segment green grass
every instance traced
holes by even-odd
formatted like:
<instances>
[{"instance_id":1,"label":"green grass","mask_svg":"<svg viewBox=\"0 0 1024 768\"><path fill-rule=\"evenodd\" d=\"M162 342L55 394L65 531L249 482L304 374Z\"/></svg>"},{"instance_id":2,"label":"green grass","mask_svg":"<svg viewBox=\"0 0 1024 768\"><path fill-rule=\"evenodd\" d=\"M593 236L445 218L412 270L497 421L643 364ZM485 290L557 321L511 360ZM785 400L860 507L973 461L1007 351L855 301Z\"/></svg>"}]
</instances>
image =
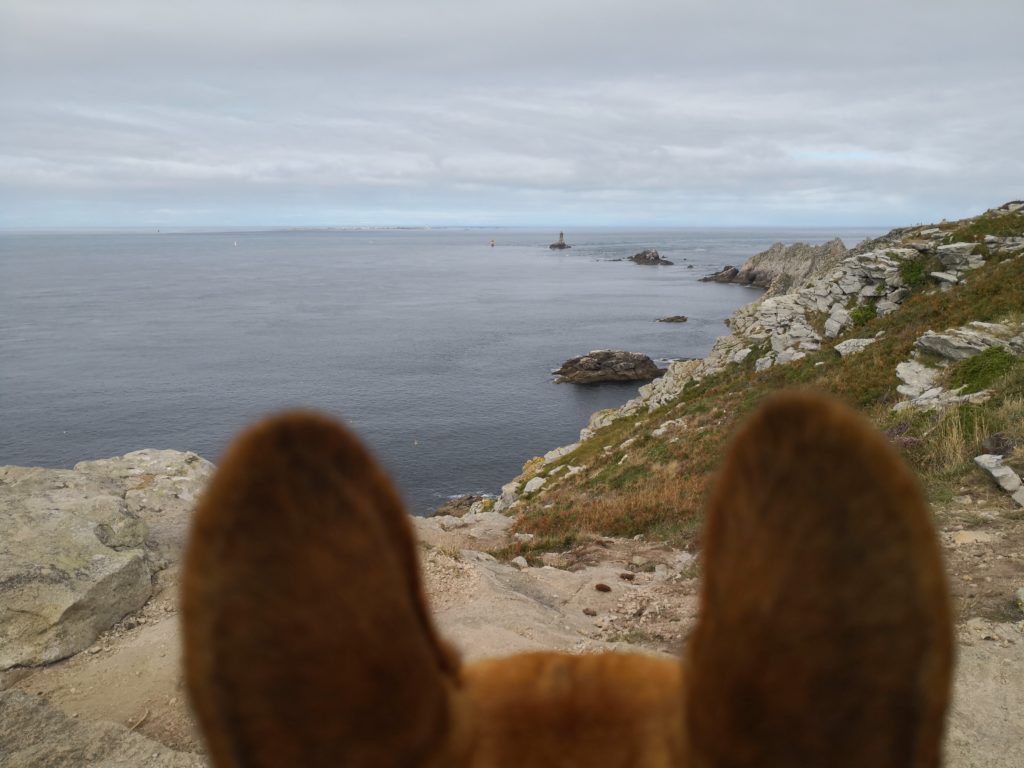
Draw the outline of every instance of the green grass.
<instances>
[{"instance_id":1,"label":"green grass","mask_svg":"<svg viewBox=\"0 0 1024 768\"><path fill-rule=\"evenodd\" d=\"M1024 236L1024 212L1019 212L1001 214L993 213L986 213L976 218L967 224L960 226L952 232L948 238L948 242L981 241L985 235L993 235L1001 237L1018 236Z\"/></svg>"},{"instance_id":2,"label":"green grass","mask_svg":"<svg viewBox=\"0 0 1024 768\"><path fill-rule=\"evenodd\" d=\"M929 284L929 275L930 271L936 271L931 269L931 259L924 256L920 256L916 258L903 260L899 264L899 274L905 285L909 290L916 292L921 290Z\"/></svg>"},{"instance_id":3,"label":"green grass","mask_svg":"<svg viewBox=\"0 0 1024 768\"><path fill-rule=\"evenodd\" d=\"M975 356L959 362L950 368L948 376L949 385L951 389L963 388L963 393L975 393L989 388L1016 367L1022 364L1022 360L1003 348L992 347Z\"/></svg>"},{"instance_id":4,"label":"green grass","mask_svg":"<svg viewBox=\"0 0 1024 768\"><path fill-rule=\"evenodd\" d=\"M877 317L877 308L875 302L869 300L851 309L849 313L854 327L861 327Z\"/></svg>"},{"instance_id":5,"label":"green grass","mask_svg":"<svg viewBox=\"0 0 1024 768\"><path fill-rule=\"evenodd\" d=\"M773 393L785 388L800 387L828 393L856 407L884 430L905 421L905 440L898 443L908 463L919 473L933 502L953 498L959 486L976 474L972 461L982 438L999 430L1024 441L1024 365L990 360L981 372L969 374L971 382L990 381L995 394L989 402L941 414L891 411L899 399L895 366L910 357L916 339L926 331L961 326L972 320L995 322L1021 318L1024 307L1024 257L992 263L965 276L964 282L951 291L922 290L909 296L895 313L866 317L857 336L883 335L862 353L840 359L831 348L837 340L825 340L822 349L798 361L757 372L749 360L699 382L691 382L677 397L651 414L646 411L617 420L558 463L588 466L586 472L550 483L543 499L526 502L514 529L548 537L560 544L559 536L588 534L630 536L641 533L680 546L697 545L705 500L729 440L739 423ZM668 419L682 419L686 423L661 439L649 434ZM616 449L628 438L637 438L626 450ZM624 453L631 456L629 463L618 465Z\"/></svg>"}]
</instances>

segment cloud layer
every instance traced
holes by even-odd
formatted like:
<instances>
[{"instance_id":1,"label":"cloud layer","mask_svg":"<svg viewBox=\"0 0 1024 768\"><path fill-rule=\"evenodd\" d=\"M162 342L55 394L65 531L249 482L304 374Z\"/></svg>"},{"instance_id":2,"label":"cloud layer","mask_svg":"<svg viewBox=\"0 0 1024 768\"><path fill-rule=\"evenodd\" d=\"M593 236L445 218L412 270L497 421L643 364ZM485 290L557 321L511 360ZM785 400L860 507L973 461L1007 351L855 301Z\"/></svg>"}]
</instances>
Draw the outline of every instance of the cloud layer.
<instances>
[{"instance_id":1,"label":"cloud layer","mask_svg":"<svg viewBox=\"0 0 1024 768\"><path fill-rule=\"evenodd\" d=\"M381 2L308 0L195 2L6 0L0 5L0 227L357 224L675 224L899 223L970 214L1024 193L1024 100L1021 95L1023 5L1015 0L903 2L607 2Z\"/></svg>"}]
</instances>

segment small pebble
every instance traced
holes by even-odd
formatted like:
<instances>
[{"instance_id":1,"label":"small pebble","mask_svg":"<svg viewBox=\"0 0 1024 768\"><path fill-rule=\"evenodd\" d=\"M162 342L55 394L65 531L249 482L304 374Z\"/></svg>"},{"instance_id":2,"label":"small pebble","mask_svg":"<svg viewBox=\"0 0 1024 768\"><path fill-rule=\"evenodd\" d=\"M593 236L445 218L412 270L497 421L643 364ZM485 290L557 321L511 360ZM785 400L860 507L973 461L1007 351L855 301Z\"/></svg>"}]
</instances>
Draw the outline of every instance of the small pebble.
<instances>
[{"instance_id":1,"label":"small pebble","mask_svg":"<svg viewBox=\"0 0 1024 768\"><path fill-rule=\"evenodd\" d=\"M601 592L610 592L612 588L608 585L603 583L599 583L595 585L595 590Z\"/></svg>"}]
</instances>

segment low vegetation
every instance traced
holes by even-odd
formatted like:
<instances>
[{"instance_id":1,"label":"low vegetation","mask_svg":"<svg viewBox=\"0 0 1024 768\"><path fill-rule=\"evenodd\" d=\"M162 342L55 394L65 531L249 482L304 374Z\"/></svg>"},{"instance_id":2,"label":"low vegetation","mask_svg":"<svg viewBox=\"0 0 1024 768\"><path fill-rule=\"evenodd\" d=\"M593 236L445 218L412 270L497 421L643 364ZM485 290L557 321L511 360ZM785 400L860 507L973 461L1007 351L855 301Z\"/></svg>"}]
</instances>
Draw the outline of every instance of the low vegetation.
<instances>
[{"instance_id":1,"label":"low vegetation","mask_svg":"<svg viewBox=\"0 0 1024 768\"><path fill-rule=\"evenodd\" d=\"M944 412L893 412L892 407L899 399L895 366L910 357L915 340L927 330L942 330L976 320L995 322L1021 318L1024 307L1024 258L991 263L969 275L955 291L920 291L909 297L897 312L883 316L866 312L855 335L865 337L879 335L878 341L856 356L839 358L828 339L821 350L793 363L755 372L751 358L699 383L691 383L672 401L656 411L614 421L575 451L547 467L549 473L562 465L587 466L587 471L561 480L524 505L515 529L537 535L528 545L515 545L528 555L588 534L656 537L680 546L697 545L704 503L727 442L738 423L771 394L786 387L804 387L828 393L853 405L887 432L920 476L933 500L949 499L961 485L975 477L972 460L985 436L999 431L1024 442L1024 367L1016 357L991 352L951 368L951 382L994 391L987 403L963 406ZM658 438L650 434L669 420L677 422Z\"/></svg>"}]
</instances>

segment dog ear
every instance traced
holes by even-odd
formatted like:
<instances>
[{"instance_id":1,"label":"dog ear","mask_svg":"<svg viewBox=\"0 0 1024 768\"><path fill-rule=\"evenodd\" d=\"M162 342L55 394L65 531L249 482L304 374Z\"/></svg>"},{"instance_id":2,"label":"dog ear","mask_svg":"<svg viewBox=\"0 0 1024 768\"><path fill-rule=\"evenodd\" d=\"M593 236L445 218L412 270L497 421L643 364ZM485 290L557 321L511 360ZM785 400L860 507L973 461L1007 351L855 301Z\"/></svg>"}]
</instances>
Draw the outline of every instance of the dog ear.
<instances>
[{"instance_id":1,"label":"dog ear","mask_svg":"<svg viewBox=\"0 0 1024 768\"><path fill-rule=\"evenodd\" d=\"M328 418L296 412L267 420L244 433L229 450L195 513L183 579L183 610L186 678L190 695L216 767L379 765L461 765L468 720L460 688L458 659L440 640L432 624L422 588L411 526L392 484L357 439Z\"/></svg>"},{"instance_id":2,"label":"dog ear","mask_svg":"<svg viewBox=\"0 0 1024 768\"><path fill-rule=\"evenodd\" d=\"M734 438L709 505L705 529L702 615L687 650L686 719L694 766L874 766L938 766L950 684L953 649L949 602L942 561L930 513L915 477L881 435L848 408L816 396L792 394L775 398L748 421Z\"/></svg>"}]
</instances>

